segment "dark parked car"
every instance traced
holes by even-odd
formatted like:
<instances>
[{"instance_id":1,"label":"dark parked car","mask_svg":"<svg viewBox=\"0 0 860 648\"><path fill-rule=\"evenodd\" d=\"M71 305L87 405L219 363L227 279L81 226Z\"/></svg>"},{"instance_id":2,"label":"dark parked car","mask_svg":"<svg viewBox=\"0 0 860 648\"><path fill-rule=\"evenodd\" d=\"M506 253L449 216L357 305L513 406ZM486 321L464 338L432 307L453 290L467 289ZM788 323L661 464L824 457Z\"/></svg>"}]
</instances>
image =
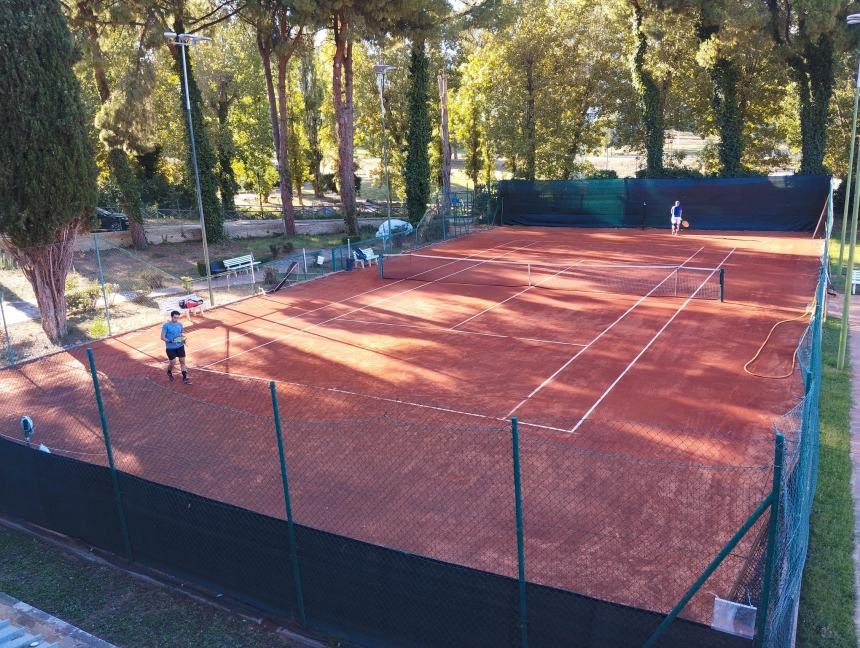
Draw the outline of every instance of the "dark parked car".
<instances>
[{"instance_id":1,"label":"dark parked car","mask_svg":"<svg viewBox=\"0 0 860 648\"><path fill-rule=\"evenodd\" d=\"M114 212L101 208L96 208L96 214L98 221L98 227L93 231L123 231L129 229L129 224L128 217L122 213Z\"/></svg>"}]
</instances>

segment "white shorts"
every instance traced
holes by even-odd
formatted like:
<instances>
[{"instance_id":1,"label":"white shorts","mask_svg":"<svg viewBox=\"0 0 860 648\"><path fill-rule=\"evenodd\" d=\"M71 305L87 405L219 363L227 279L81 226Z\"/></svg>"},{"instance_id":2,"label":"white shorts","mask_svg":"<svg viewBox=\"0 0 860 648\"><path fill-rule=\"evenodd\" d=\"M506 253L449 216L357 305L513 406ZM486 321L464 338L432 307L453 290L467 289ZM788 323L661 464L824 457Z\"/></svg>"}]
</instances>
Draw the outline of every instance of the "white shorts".
<instances>
[{"instance_id":1,"label":"white shorts","mask_svg":"<svg viewBox=\"0 0 860 648\"><path fill-rule=\"evenodd\" d=\"M680 225L682 220L682 216L671 216L671 224L674 225Z\"/></svg>"}]
</instances>

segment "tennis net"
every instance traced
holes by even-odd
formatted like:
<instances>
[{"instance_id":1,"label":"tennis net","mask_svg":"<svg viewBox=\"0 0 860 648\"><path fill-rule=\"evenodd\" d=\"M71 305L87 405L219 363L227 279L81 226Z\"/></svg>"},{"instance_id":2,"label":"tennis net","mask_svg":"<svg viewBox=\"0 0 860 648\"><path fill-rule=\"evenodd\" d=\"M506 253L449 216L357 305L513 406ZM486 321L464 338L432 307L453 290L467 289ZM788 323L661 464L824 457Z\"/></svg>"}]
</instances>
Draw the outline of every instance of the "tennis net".
<instances>
[{"instance_id":1,"label":"tennis net","mask_svg":"<svg viewBox=\"0 0 860 648\"><path fill-rule=\"evenodd\" d=\"M473 285L487 285L587 292L597 292L723 300L724 284L724 272L722 268L707 268L682 265L592 264L558 264L538 262L492 260L412 254L392 254L380 259L380 276L385 279L406 280Z\"/></svg>"}]
</instances>

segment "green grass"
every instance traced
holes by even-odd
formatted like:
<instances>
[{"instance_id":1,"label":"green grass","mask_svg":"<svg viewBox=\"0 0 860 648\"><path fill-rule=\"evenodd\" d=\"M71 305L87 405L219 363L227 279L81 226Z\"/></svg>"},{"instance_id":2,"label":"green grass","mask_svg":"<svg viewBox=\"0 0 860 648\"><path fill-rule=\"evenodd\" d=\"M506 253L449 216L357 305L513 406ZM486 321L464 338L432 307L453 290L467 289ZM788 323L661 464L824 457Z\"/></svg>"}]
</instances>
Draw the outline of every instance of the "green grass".
<instances>
[{"instance_id":1,"label":"green grass","mask_svg":"<svg viewBox=\"0 0 860 648\"><path fill-rule=\"evenodd\" d=\"M119 570L85 561L43 540L0 526L0 590L112 643L138 648L183 647L294 647L300 645L276 633L272 625L260 625L249 620L133 577Z\"/></svg>"},{"instance_id":2,"label":"green grass","mask_svg":"<svg viewBox=\"0 0 860 648\"><path fill-rule=\"evenodd\" d=\"M817 490L812 512L810 546L802 585L797 644L800 648L855 648L857 644L853 619L855 601L853 552L854 546L854 516L850 484L851 472L849 415L851 402L849 369L836 370L836 351L838 347L839 321L831 318L825 325L823 343L824 363L820 405L820 460Z\"/></svg>"}]
</instances>

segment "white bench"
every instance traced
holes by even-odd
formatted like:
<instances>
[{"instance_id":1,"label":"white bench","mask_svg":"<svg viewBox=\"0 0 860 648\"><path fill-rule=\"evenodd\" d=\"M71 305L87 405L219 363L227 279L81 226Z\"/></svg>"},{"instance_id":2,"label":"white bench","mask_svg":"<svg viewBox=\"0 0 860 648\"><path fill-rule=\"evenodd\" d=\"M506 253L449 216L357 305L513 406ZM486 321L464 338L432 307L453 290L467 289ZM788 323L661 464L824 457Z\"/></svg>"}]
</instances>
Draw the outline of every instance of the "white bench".
<instances>
[{"instance_id":1,"label":"white bench","mask_svg":"<svg viewBox=\"0 0 860 648\"><path fill-rule=\"evenodd\" d=\"M249 254L238 257L224 260L223 263L227 273L236 273L247 270L253 274L255 267L261 264L259 261L254 261L253 255Z\"/></svg>"},{"instance_id":2,"label":"white bench","mask_svg":"<svg viewBox=\"0 0 860 648\"><path fill-rule=\"evenodd\" d=\"M364 259L359 258L355 251L353 251L353 256L355 260L356 264L363 268L365 267L365 262L368 266L372 266L374 261L376 261L378 266L378 255L374 252L372 248L368 247L369 248L359 248L366 258Z\"/></svg>"},{"instance_id":3,"label":"white bench","mask_svg":"<svg viewBox=\"0 0 860 648\"><path fill-rule=\"evenodd\" d=\"M852 282L851 287L852 295L855 294L855 288L860 282L860 270L853 270L852 277Z\"/></svg>"},{"instance_id":4,"label":"white bench","mask_svg":"<svg viewBox=\"0 0 860 648\"><path fill-rule=\"evenodd\" d=\"M194 293L185 295L179 295L157 300L158 305L162 316L170 317L172 311L186 312L190 321L192 312L202 313L205 306L205 301ZM180 306L180 303L192 298L203 302L201 305L193 308L185 308Z\"/></svg>"}]
</instances>

